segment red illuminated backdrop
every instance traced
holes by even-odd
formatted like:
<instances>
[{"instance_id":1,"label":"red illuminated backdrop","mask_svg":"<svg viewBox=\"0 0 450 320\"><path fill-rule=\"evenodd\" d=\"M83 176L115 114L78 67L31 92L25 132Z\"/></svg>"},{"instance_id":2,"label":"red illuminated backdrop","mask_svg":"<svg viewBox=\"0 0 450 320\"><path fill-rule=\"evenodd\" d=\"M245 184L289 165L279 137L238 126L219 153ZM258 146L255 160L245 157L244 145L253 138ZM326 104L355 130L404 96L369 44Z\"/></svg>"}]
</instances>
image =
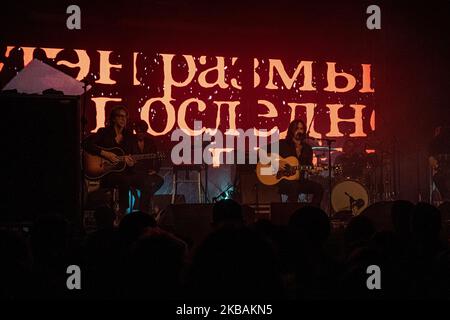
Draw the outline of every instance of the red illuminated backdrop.
<instances>
[{"instance_id":1,"label":"red illuminated backdrop","mask_svg":"<svg viewBox=\"0 0 450 320\"><path fill-rule=\"evenodd\" d=\"M277 125L283 133L291 117L291 104L316 104L314 126L310 133L331 137L337 131L345 137L337 137L335 146L339 147L347 135L355 134L355 123L342 121L332 128L329 105L339 104L338 117L345 119L355 118L355 111L350 105L364 105L360 122L365 137L351 137L391 159L397 154L399 198L416 201L420 193L424 198L429 186L429 172L427 164L427 146L437 125L449 125L450 111L448 100L449 70L448 22L449 2L444 0L422 3L381 0L377 2L382 12L381 30L369 30L366 26L367 1L246 1L116 1L108 3L82 0L77 2L82 11L81 30L67 30L64 3L8 1L1 5L3 15L0 21L0 63L5 63L0 72L0 86L5 85L32 55L34 46L65 49L47 50L48 63L74 77L80 76L81 71L98 73L100 78L88 95L88 131L92 131L103 123L101 103L105 103L105 115L115 103L123 103L129 107L132 120L143 117L142 108L149 99L164 97L164 73L162 57L156 53L173 54L172 74L174 81L183 82L188 75L187 62L182 55L193 56L197 71L192 81L184 87L173 87L171 91L175 113L175 126L179 125L178 111L182 103L193 98L203 101L206 107L203 112L195 102L186 107L186 124L191 126L194 117L202 119L207 127L216 127L218 101L240 101L236 108L236 128L256 127L270 129ZM280 59L288 77L293 77L300 62L313 61L311 74L314 91L300 89L305 83L305 67L299 71L298 79L289 90L282 81L279 70L274 68L273 79L279 89L267 88L269 77L269 59ZM326 91L328 62L336 63L334 70L352 75L356 81L355 88L344 92ZM204 88L198 82L199 73L217 65L217 56L224 57L224 78L227 88L216 87ZM154 102L148 119L154 132L163 132L167 124L166 108L161 102ZM229 128L230 105L222 104L219 125L221 129ZM370 65L370 82L366 82L375 92L359 92L364 86L362 65ZM305 119L311 107L297 106L294 115ZM170 147L169 135L160 135L156 139L160 146ZM260 79L260 86L254 87L254 58L260 62L256 72ZM346 79L338 76L336 86L346 88ZM205 80L213 83L217 78L216 72L211 72ZM376 132L372 134L371 118L376 124ZM24 51L12 49L7 46L22 46ZM198 59L203 55L207 57L204 66ZM233 77L242 90L231 85ZM42 55L43 50L36 50L35 55Z\"/></svg>"},{"instance_id":2,"label":"red illuminated backdrop","mask_svg":"<svg viewBox=\"0 0 450 320\"><path fill-rule=\"evenodd\" d=\"M309 125L314 118L310 131L311 137L364 137L375 130L374 66L368 61L350 65L332 61L322 61L319 56L315 61L260 57L247 58L167 53L119 52L104 50L89 51L78 49L23 47L6 46L5 58L23 54L23 65L29 64L38 50L45 53L45 61L81 80L91 72L100 75L89 93L89 103L87 107L88 131L94 132L105 124L109 110L114 104L125 104L130 110L132 119L142 118L149 123L149 134L160 137L159 142L166 146L170 139L170 133L176 128L183 128L193 135L201 134L208 129L218 129L231 134L236 130L254 128L257 135L262 128L272 132L279 128L282 139L286 134L288 124L294 119L300 117ZM193 120L202 120L202 130L193 131ZM0 71L5 67L0 63Z\"/></svg>"}]
</instances>

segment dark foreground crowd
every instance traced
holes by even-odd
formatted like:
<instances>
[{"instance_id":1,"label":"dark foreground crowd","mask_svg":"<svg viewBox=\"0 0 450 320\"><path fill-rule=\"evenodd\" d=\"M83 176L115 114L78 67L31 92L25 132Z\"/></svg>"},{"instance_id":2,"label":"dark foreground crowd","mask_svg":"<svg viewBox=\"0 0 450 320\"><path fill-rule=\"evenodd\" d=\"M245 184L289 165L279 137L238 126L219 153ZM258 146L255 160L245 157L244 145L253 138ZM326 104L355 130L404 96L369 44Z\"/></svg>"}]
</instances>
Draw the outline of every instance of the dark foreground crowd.
<instances>
[{"instance_id":1,"label":"dark foreground crowd","mask_svg":"<svg viewBox=\"0 0 450 320\"><path fill-rule=\"evenodd\" d=\"M0 230L0 299L170 299L206 301L247 300L256 301L314 299L419 299L450 298L450 251L448 245L447 222L449 218L450 203L444 203L438 208L425 203L412 204L406 201L395 201L391 208L392 230L378 230L365 215L354 216L343 228L334 228L325 212L315 207L303 207L292 215L287 226L277 226L264 219L250 224L244 222L241 205L231 200L215 203L211 217L213 229L203 242L197 244L160 227L152 216L138 212L126 215L116 228L114 224L114 212L105 206L95 211L96 231L81 237L74 234L69 223L57 215L42 216L35 222L29 233ZM69 290L66 283L69 276L66 269L70 265L78 265L81 271L81 290ZM378 265L381 276L379 282L381 289L369 290L367 284L370 274L367 269L371 265Z\"/></svg>"}]
</instances>

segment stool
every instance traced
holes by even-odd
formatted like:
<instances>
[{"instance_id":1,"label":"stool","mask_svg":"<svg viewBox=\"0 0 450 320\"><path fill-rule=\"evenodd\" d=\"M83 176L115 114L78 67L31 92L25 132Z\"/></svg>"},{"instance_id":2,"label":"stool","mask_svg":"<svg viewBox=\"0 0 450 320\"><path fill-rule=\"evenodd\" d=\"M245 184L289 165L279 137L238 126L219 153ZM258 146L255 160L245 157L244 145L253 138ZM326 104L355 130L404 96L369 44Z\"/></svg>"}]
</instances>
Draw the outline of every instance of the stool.
<instances>
[{"instance_id":1,"label":"stool","mask_svg":"<svg viewBox=\"0 0 450 320\"><path fill-rule=\"evenodd\" d=\"M112 208L116 213L119 208L119 201L118 203L119 195L119 191L117 187L104 187L100 185L100 180L89 180L85 179L85 183L84 202L85 205L89 204L89 200L93 203L92 207L97 207L105 204ZM89 199L90 196L94 199Z\"/></svg>"},{"instance_id":2,"label":"stool","mask_svg":"<svg viewBox=\"0 0 450 320\"><path fill-rule=\"evenodd\" d=\"M177 194L177 189L178 183L193 183L197 184L198 199L198 203L202 203L202 194L201 173L204 168L200 165L176 165L178 166L173 166L172 170L173 174L173 178L172 185L173 185L172 192L172 196L171 203L174 205ZM178 179L178 174L180 171L185 171L187 179L182 180ZM197 172L197 179L189 179L189 173L193 171Z\"/></svg>"}]
</instances>

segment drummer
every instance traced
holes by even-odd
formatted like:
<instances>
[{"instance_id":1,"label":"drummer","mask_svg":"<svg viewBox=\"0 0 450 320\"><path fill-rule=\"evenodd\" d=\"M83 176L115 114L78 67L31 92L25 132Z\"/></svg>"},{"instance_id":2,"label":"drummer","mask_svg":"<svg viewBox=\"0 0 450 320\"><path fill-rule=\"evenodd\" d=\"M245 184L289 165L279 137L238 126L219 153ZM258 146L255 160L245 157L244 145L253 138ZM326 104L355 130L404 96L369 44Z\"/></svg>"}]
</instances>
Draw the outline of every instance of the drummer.
<instances>
[{"instance_id":1,"label":"drummer","mask_svg":"<svg viewBox=\"0 0 450 320\"><path fill-rule=\"evenodd\" d=\"M336 157L335 161L336 175L342 178L348 178L360 180L363 179L365 171L366 166L367 158L365 151L361 151L353 140L347 139L343 145L343 153Z\"/></svg>"}]
</instances>

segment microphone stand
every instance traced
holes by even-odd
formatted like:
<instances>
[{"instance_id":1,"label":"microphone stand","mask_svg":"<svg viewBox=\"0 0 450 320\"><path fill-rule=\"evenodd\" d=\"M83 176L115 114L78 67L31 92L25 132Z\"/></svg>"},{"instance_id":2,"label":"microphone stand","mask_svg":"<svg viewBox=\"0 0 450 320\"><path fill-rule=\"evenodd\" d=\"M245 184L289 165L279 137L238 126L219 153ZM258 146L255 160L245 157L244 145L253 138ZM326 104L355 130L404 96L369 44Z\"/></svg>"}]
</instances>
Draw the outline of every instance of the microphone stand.
<instances>
[{"instance_id":1,"label":"microphone stand","mask_svg":"<svg viewBox=\"0 0 450 320\"><path fill-rule=\"evenodd\" d=\"M305 137L308 138L309 136L310 130L313 122L316 116L316 113L314 112L313 116L306 132Z\"/></svg>"},{"instance_id":2,"label":"microphone stand","mask_svg":"<svg viewBox=\"0 0 450 320\"><path fill-rule=\"evenodd\" d=\"M84 156L85 156L84 152L83 143L86 136L86 125L87 121L86 116L86 99L88 82L86 77L82 80L83 84L83 95L81 115L81 123L80 138L79 145L81 150L80 155L81 156L80 161L80 182L81 186L80 193L80 204L81 214L80 216L82 220L81 222L81 226L84 226L83 220L85 208L85 193L87 193L87 189L85 192L86 185L84 179L85 174L84 173Z\"/></svg>"},{"instance_id":3,"label":"microphone stand","mask_svg":"<svg viewBox=\"0 0 450 320\"><path fill-rule=\"evenodd\" d=\"M97 79L97 76L91 73L86 76L81 82L83 83L83 96L81 112L81 117L80 148L81 149L80 156L81 156L80 163L81 168L80 173L81 177L80 178L81 187L80 194L80 198L81 206L80 204L81 213L80 217L84 217L85 195L86 191L85 190L86 186L84 182L85 175L84 170L84 157L85 153L84 149L82 145L86 136L86 129L87 121L86 116L87 94L87 88L89 84ZM81 221L81 222L83 226L83 221Z\"/></svg>"},{"instance_id":4,"label":"microphone stand","mask_svg":"<svg viewBox=\"0 0 450 320\"><path fill-rule=\"evenodd\" d=\"M365 205L365 201L363 199L359 199L355 200L349 193L345 192L344 192L349 198L350 204L350 208L352 212L352 215L356 215L357 211L355 211L360 209ZM356 208L356 210L354 209Z\"/></svg>"},{"instance_id":5,"label":"microphone stand","mask_svg":"<svg viewBox=\"0 0 450 320\"><path fill-rule=\"evenodd\" d=\"M332 213L332 209L331 188L332 184L331 173L331 165L332 167L331 160L331 144L336 140L330 139L322 139L327 142L328 150L328 174L329 172L328 179L329 197L329 217L331 218Z\"/></svg>"},{"instance_id":6,"label":"microphone stand","mask_svg":"<svg viewBox=\"0 0 450 320\"><path fill-rule=\"evenodd\" d=\"M329 198L329 202L328 206L329 208L329 212L328 214L331 219L332 212L331 189L332 184L331 173L332 168L331 159L331 147L332 143L336 141L335 139L323 138L314 138L310 137L308 138L317 141L322 141L327 143L328 151L328 178Z\"/></svg>"},{"instance_id":7,"label":"microphone stand","mask_svg":"<svg viewBox=\"0 0 450 320\"><path fill-rule=\"evenodd\" d=\"M351 210L353 215L354 215L353 208L354 208L354 204L356 200L349 194L346 192L344 192L346 196L347 195L349 197L350 205L350 210Z\"/></svg>"}]
</instances>

